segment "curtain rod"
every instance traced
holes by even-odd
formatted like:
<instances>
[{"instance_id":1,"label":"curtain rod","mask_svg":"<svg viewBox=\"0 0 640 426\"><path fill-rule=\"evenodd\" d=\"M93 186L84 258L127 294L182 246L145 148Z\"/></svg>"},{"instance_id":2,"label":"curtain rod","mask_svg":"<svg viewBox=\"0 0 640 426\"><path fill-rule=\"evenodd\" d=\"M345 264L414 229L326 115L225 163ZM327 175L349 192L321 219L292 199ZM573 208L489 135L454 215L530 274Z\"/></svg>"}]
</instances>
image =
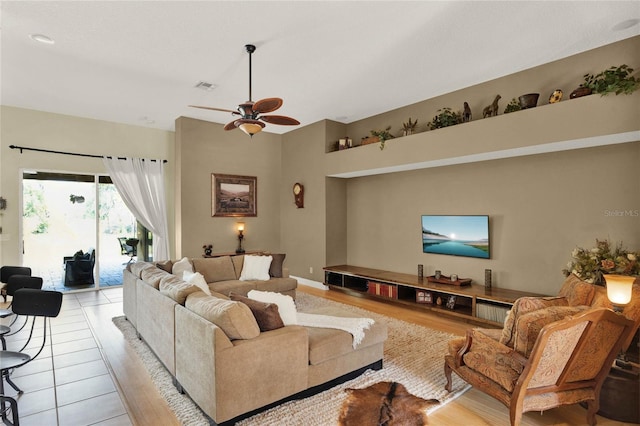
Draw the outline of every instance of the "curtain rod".
<instances>
[{"instance_id":1,"label":"curtain rod","mask_svg":"<svg viewBox=\"0 0 640 426\"><path fill-rule=\"evenodd\" d=\"M79 153L51 150L36 148L27 147L12 145L10 145L9 148L14 149L19 149L21 154L23 153L23 150L27 150L32 151L49 153L67 155L86 157L95 158L103 158L103 156L99 155ZM117 159L122 160L126 160L128 157L116 157ZM163 160L162 159L163 163L167 163L167 160ZM151 159L150 161L155 162L155 159ZM108 156L106 158L112 158L114 157Z\"/></svg>"}]
</instances>

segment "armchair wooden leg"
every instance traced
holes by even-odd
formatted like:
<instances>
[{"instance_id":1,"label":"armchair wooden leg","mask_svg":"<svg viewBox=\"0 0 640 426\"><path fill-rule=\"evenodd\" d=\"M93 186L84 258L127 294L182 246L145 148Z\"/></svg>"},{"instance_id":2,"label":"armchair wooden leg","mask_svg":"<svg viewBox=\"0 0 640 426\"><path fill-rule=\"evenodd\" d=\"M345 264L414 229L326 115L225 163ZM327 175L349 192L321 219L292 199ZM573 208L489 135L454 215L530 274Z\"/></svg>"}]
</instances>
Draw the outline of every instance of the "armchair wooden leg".
<instances>
[{"instance_id":1,"label":"armchair wooden leg","mask_svg":"<svg viewBox=\"0 0 640 426\"><path fill-rule=\"evenodd\" d=\"M596 414L599 410L599 399L595 400L591 400L587 401L587 424L590 426L595 426L597 421L596 418Z\"/></svg>"},{"instance_id":2,"label":"armchair wooden leg","mask_svg":"<svg viewBox=\"0 0 640 426\"><path fill-rule=\"evenodd\" d=\"M445 376L447 380L445 387L445 389L449 392L451 392L452 386L452 380L451 376L452 370L447 361L445 361L444 366L444 370Z\"/></svg>"}]
</instances>

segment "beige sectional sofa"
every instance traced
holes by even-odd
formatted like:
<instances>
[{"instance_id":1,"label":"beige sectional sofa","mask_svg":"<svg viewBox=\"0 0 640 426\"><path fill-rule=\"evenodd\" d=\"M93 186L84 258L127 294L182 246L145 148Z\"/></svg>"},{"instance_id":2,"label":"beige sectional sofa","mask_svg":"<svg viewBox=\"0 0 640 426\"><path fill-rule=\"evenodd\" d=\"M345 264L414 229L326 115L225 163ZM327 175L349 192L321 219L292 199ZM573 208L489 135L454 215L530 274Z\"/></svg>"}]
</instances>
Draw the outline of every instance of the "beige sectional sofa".
<instances>
[{"instance_id":1,"label":"beige sectional sofa","mask_svg":"<svg viewBox=\"0 0 640 426\"><path fill-rule=\"evenodd\" d=\"M387 336L386 324L376 322L366 330L364 340L354 348L352 335L342 330L291 325L267 331L261 331L250 309L243 302L227 300L230 293L245 295L251 290L275 292L295 297L297 282L283 269L282 277L271 277L267 280L240 281L244 255L189 260L194 270L204 276L211 295L206 294L201 288L181 279L166 262L156 264L143 262L132 263L123 272L124 297L123 308L126 317L175 379L177 387L186 392L214 424L229 424L284 401L313 394L362 373L368 368L382 369L383 346ZM355 316L340 309L326 308L314 313L342 317Z\"/></svg>"}]
</instances>

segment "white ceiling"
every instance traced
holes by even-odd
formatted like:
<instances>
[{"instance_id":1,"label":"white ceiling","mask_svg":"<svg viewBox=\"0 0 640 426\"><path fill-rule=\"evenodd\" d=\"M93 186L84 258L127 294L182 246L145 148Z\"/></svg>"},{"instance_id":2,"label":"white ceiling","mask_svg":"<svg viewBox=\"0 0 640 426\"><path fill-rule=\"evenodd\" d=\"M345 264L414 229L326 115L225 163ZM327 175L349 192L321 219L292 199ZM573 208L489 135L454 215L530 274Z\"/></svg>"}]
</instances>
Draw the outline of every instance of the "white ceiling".
<instances>
[{"instance_id":1,"label":"white ceiling","mask_svg":"<svg viewBox=\"0 0 640 426\"><path fill-rule=\"evenodd\" d=\"M6 105L168 130L173 130L176 117L185 116L221 123L232 121L229 113L193 109L186 106L194 104L233 109L248 98L248 56L243 45L250 43L258 46L253 58L253 101L267 97L282 97L285 105L274 114L290 115L306 125L326 118L347 123L640 34L640 1L489 1L356 1L346 2L324 1L1 1L1 103ZM45 34L56 41L51 45L32 41L30 34ZM212 92L193 88L202 79L217 86ZM293 127L268 125L264 131L284 133Z\"/></svg>"}]
</instances>

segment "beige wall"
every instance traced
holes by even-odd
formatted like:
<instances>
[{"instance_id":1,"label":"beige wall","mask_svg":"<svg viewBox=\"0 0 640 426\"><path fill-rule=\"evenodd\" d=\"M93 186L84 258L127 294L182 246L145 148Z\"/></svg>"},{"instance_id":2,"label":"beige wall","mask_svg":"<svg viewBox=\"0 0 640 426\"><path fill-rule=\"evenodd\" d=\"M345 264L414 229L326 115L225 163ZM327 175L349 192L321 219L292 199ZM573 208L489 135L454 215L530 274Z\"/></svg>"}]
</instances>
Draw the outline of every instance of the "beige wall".
<instances>
[{"instance_id":1,"label":"beige wall","mask_svg":"<svg viewBox=\"0 0 640 426\"><path fill-rule=\"evenodd\" d=\"M267 250L275 252L280 251L280 220L281 210L280 201L283 185L281 177L281 136L262 132L251 138L239 130L223 131L223 125L184 117L176 119L176 156L179 173L176 180L176 193L180 194L177 207L181 233L177 236L179 247L177 256L197 257L203 255L203 244L213 244L214 252L236 251L238 242L235 224L239 221L245 222L246 227L243 247L247 250ZM257 216L240 218L228 217L211 217L211 173L251 176L257 176Z\"/></svg>"},{"instance_id":2,"label":"beige wall","mask_svg":"<svg viewBox=\"0 0 640 426\"><path fill-rule=\"evenodd\" d=\"M169 207L168 215L170 236L173 236L173 191L170 186L174 178L173 146L175 133L153 129L11 107L2 106L1 111L0 195L7 199L8 208L0 217L0 224L4 230L1 236L1 264L21 264L21 240L19 234L19 182L21 169L29 169L83 173L106 173L101 160L92 158L26 151L21 154L19 150L8 148L13 145L52 150L74 152L87 154L166 159L167 200Z\"/></svg>"},{"instance_id":3,"label":"beige wall","mask_svg":"<svg viewBox=\"0 0 640 426\"><path fill-rule=\"evenodd\" d=\"M416 274L417 264L424 264L426 274L432 275L437 268L447 275L454 273L482 284L485 268L493 269L493 286L549 294L556 294L564 278L561 271L569 260L570 253L576 246L593 247L597 238L623 242L630 248L640 248L640 180L636 168L640 161L640 142L554 153L350 179L347 186L348 236L348 264ZM421 214L489 214L492 255L489 260L422 253L420 218ZM632 211L631 215L611 216L614 211Z\"/></svg>"}]
</instances>

